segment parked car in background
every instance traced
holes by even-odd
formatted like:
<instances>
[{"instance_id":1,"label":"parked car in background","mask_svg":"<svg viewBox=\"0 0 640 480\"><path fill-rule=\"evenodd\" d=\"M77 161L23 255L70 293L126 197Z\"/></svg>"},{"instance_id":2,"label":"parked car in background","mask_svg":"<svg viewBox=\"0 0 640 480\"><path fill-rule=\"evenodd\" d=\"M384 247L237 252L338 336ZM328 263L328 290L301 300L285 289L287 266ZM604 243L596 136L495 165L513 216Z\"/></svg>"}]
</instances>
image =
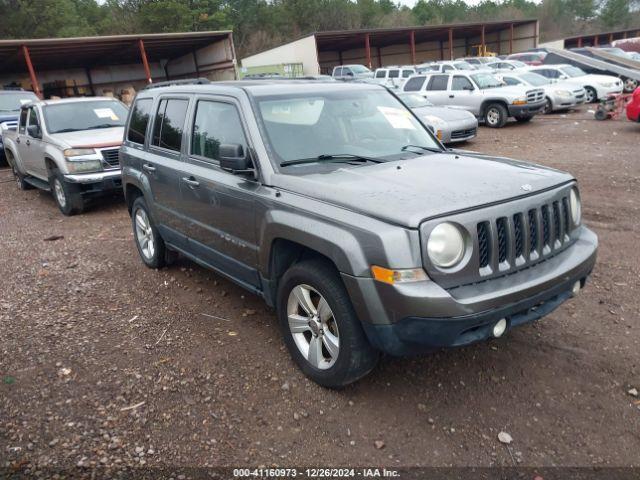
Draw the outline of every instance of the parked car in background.
<instances>
[{"instance_id":1,"label":"parked car in background","mask_svg":"<svg viewBox=\"0 0 640 480\"><path fill-rule=\"evenodd\" d=\"M21 108L17 129L4 131L2 135L8 160L20 189L35 187L51 192L61 212L66 215L81 213L88 199L104 193L121 191L121 173L119 161L119 149L123 139L124 125L129 110L123 103L108 97L85 97L31 102Z\"/></svg>"},{"instance_id":2,"label":"parked car in background","mask_svg":"<svg viewBox=\"0 0 640 480\"><path fill-rule=\"evenodd\" d=\"M2 131L4 130L16 128L21 106L34 101L40 100L33 92L17 89L15 90L0 90L0 163L4 162L6 158L2 138Z\"/></svg>"},{"instance_id":3,"label":"parked car in background","mask_svg":"<svg viewBox=\"0 0 640 480\"><path fill-rule=\"evenodd\" d=\"M575 178L557 170L501 158L446 150L423 123L392 93L379 85L289 82L265 82L230 82L150 88L140 91L131 110L128 132L121 150L124 189L136 246L143 264L155 269L165 264L167 251L178 252L244 287L275 308L283 339L292 359L309 378L325 387L341 387L365 376L375 367L381 351L397 355L455 347L502 336L512 328L541 318L581 290L596 262L597 236L581 222L580 196ZM264 339L248 336L242 340L243 349L264 348ZM529 332L532 343L539 339Z\"/></svg>"},{"instance_id":4,"label":"parked car in background","mask_svg":"<svg viewBox=\"0 0 640 480\"><path fill-rule=\"evenodd\" d=\"M530 67L529 70L546 77L555 82L562 81L567 81L584 87L586 94L586 102L591 103L595 102L599 99L604 98L610 94L623 92L623 82L617 77L608 75L588 74L579 68L568 64L562 64L556 65L550 64L548 65Z\"/></svg>"},{"instance_id":5,"label":"parked car in background","mask_svg":"<svg viewBox=\"0 0 640 480\"><path fill-rule=\"evenodd\" d=\"M433 62L419 65L416 68L419 73L436 72L445 73L449 71L464 71L477 70L476 67L464 61L441 61L437 62Z\"/></svg>"},{"instance_id":6,"label":"parked car in background","mask_svg":"<svg viewBox=\"0 0 640 480\"><path fill-rule=\"evenodd\" d=\"M546 52L525 52L523 53L518 53L509 55L505 58L508 60L515 60L520 61L528 65L532 65L533 66L542 64L546 56Z\"/></svg>"},{"instance_id":7,"label":"parked car in background","mask_svg":"<svg viewBox=\"0 0 640 480\"><path fill-rule=\"evenodd\" d=\"M370 69L363 65L357 64L353 64L351 65L343 65L334 67L332 75L335 79L348 81L358 79L368 79L373 78L373 73Z\"/></svg>"},{"instance_id":8,"label":"parked car in background","mask_svg":"<svg viewBox=\"0 0 640 480\"><path fill-rule=\"evenodd\" d=\"M513 117L519 122L527 122L544 109L545 103L545 96L543 88L530 88L519 86L507 86L492 74L483 72L469 72L461 71L457 73L418 75L412 77L404 84L403 91L418 93L437 106L456 106L464 109L472 113L487 126L494 128L499 128L505 125L509 117Z\"/></svg>"},{"instance_id":9,"label":"parked car in background","mask_svg":"<svg viewBox=\"0 0 640 480\"><path fill-rule=\"evenodd\" d=\"M404 104L408 107L427 125L441 142L445 144L449 144L467 141L473 139L477 135L478 121L476 117L470 112L459 108L445 107L437 107L420 95L413 93L404 93L398 93L398 96Z\"/></svg>"},{"instance_id":10,"label":"parked car in background","mask_svg":"<svg viewBox=\"0 0 640 480\"><path fill-rule=\"evenodd\" d=\"M544 89L546 102L544 113L549 113L553 111L569 109L577 105L585 103L586 99L586 92L584 88L574 83L565 81L554 83L549 79L532 71L512 72L496 73L496 77L500 79L508 85L516 85L528 87L538 87Z\"/></svg>"},{"instance_id":11,"label":"parked car in background","mask_svg":"<svg viewBox=\"0 0 640 480\"><path fill-rule=\"evenodd\" d=\"M494 70L515 70L525 68L527 67L527 64L518 60L498 60L493 62L485 64L485 66Z\"/></svg>"},{"instance_id":12,"label":"parked car in background","mask_svg":"<svg viewBox=\"0 0 640 480\"><path fill-rule=\"evenodd\" d=\"M410 66L405 66L403 67L388 67L376 69L373 78L373 82L391 88L401 88L409 77L417 73L415 68Z\"/></svg>"},{"instance_id":13,"label":"parked car in background","mask_svg":"<svg viewBox=\"0 0 640 480\"><path fill-rule=\"evenodd\" d=\"M627 117L631 121L640 122L640 87L638 87L633 93L630 101L627 105L626 109Z\"/></svg>"},{"instance_id":14,"label":"parked car in background","mask_svg":"<svg viewBox=\"0 0 640 480\"><path fill-rule=\"evenodd\" d=\"M496 57L464 57L460 58L457 58L456 61L464 61L474 66L479 68L483 68L489 63L496 61Z\"/></svg>"}]
</instances>

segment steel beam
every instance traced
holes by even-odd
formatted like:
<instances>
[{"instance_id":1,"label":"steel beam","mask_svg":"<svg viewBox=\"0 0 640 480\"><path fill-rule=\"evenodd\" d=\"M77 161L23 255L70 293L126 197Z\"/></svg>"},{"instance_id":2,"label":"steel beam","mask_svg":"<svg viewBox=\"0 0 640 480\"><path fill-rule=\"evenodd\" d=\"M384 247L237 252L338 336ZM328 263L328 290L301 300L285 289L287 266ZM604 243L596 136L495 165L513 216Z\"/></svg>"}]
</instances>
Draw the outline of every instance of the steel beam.
<instances>
[{"instance_id":1,"label":"steel beam","mask_svg":"<svg viewBox=\"0 0 640 480\"><path fill-rule=\"evenodd\" d=\"M411 62L414 66L416 63L416 55L415 36L415 32L413 29L410 33L410 44L411 58Z\"/></svg>"},{"instance_id":2,"label":"steel beam","mask_svg":"<svg viewBox=\"0 0 640 480\"><path fill-rule=\"evenodd\" d=\"M22 47L22 52L24 56L27 66L29 73L32 86L34 93L40 98L42 98L42 93L40 89L36 75L30 56L28 48L25 44Z\"/></svg>"},{"instance_id":3,"label":"steel beam","mask_svg":"<svg viewBox=\"0 0 640 480\"><path fill-rule=\"evenodd\" d=\"M149 65L145 49L143 40L139 38L138 43L138 44L145 72L146 78L148 83L152 83L152 79Z\"/></svg>"},{"instance_id":4,"label":"steel beam","mask_svg":"<svg viewBox=\"0 0 640 480\"><path fill-rule=\"evenodd\" d=\"M453 28L450 27L448 33L449 54L450 61L451 60L453 60Z\"/></svg>"},{"instance_id":5,"label":"steel beam","mask_svg":"<svg viewBox=\"0 0 640 480\"><path fill-rule=\"evenodd\" d=\"M365 36L365 48L366 56L367 66L370 70L372 67L371 53L370 42L370 35L368 32Z\"/></svg>"}]
</instances>

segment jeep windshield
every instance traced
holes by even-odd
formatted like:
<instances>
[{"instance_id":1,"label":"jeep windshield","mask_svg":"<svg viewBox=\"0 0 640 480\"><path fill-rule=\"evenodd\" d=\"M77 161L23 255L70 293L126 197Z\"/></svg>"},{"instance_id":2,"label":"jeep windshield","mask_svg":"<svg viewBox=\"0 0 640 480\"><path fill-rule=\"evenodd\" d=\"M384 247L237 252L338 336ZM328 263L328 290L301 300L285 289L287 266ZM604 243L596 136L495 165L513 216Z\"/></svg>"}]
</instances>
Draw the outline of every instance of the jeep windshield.
<instances>
[{"instance_id":1,"label":"jeep windshield","mask_svg":"<svg viewBox=\"0 0 640 480\"><path fill-rule=\"evenodd\" d=\"M50 104L43 107L44 114L48 131L52 134L117 127L123 127L127 117L128 110L121 102L114 100L98 100L94 101L87 101Z\"/></svg>"},{"instance_id":2,"label":"jeep windshield","mask_svg":"<svg viewBox=\"0 0 640 480\"><path fill-rule=\"evenodd\" d=\"M23 104L24 104L39 100L37 96L30 92L23 92L18 91L10 93L0 93L0 112L18 112Z\"/></svg>"},{"instance_id":3,"label":"jeep windshield","mask_svg":"<svg viewBox=\"0 0 640 480\"><path fill-rule=\"evenodd\" d=\"M469 75L477 85L479 89L486 89L500 87L504 85L500 80L491 74L485 73L480 73L476 74Z\"/></svg>"},{"instance_id":4,"label":"jeep windshield","mask_svg":"<svg viewBox=\"0 0 640 480\"><path fill-rule=\"evenodd\" d=\"M417 157L402 147L413 145L423 148L422 152L441 151L441 147L428 131L398 99L384 89L344 89L316 90L299 94L290 93L257 97L257 113L266 133L265 140L270 146L270 150L278 167L318 163L339 164L365 165L383 161ZM354 161L357 157L370 160L370 163ZM303 162L299 160L316 160Z\"/></svg>"}]
</instances>

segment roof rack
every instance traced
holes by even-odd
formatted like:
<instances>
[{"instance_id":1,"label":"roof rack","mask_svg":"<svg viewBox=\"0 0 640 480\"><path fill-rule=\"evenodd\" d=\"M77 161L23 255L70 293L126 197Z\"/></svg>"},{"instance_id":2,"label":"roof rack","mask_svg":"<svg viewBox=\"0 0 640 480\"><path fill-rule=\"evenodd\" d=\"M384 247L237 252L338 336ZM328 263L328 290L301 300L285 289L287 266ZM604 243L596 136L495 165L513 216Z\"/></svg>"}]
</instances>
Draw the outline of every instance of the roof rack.
<instances>
[{"instance_id":1,"label":"roof rack","mask_svg":"<svg viewBox=\"0 0 640 480\"><path fill-rule=\"evenodd\" d=\"M164 82L151 83L143 89L145 90L164 87L178 85L195 85L210 84L211 82L207 78L201 77L199 78L186 79L163 81Z\"/></svg>"}]
</instances>

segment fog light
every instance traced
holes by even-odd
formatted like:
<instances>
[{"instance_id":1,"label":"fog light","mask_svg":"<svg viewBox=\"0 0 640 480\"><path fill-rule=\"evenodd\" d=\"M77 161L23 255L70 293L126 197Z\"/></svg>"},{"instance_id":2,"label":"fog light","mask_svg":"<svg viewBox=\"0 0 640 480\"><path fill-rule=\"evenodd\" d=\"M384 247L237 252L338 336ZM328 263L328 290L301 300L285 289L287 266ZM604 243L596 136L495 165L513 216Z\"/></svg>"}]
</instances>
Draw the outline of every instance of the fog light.
<instances>
[{"instance_id":1,"label":"fog light","mask_svg":"<svg viewBox=\"0 0 640 480\"><path fill-rule=\"evenodd\" d=\"M493 330L493 336L497 338L498 338L503 335L505 331L507 326L507 322L506 319L501 319L494 325Z\"/></svg>"},{"instance_id":2,"label":"fog light","mask_svg":"<svg viewBox=\"0 0 640 480\"><path fill-rule=\"evenodd\" d=\"M574 296L578 294L581 289L581 283L580 281L576 281L573 286L572 288L572 292Z\"/></svg>"}]
</instances>

